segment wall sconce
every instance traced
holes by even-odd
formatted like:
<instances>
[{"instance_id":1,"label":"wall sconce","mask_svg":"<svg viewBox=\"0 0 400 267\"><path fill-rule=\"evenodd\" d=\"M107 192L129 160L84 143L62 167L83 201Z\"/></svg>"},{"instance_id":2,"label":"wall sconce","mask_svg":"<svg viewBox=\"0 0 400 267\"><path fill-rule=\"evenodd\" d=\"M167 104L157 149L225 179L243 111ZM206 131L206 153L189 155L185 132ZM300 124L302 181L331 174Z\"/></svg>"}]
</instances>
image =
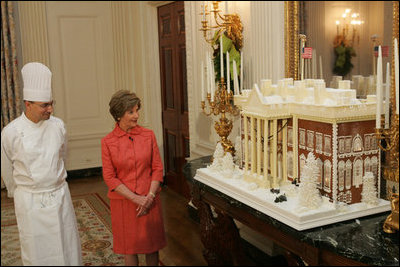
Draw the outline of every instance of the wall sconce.
<instances>
[{"instance_id":1,"label":"wall sconce","mask_svg":"<svg viewBox=\"0 0 400 267\"><path fill-rule=\"evenodd\" d=\"M336 38L335 42L342 43L346 46L350 46L353 47L354 45L359 43L359 34L358 29L360 25L364 24L364 20L360 20L360 16L359 13L354 13L350 15L351 11L351 9L346 9L344 13L342 15L340 20L336 20L336 27L337 29Z\"/></svg>"},{"instance_id":2,"label":"wall sconce","mask_svg":"<svg viewBox=\"0 0 400 267\"><path fill-rule=\"evenodd\" d=\"M352 70L353 66L351 62L351 58L356 55L355 51L354 46L359 44L359 32L358 28L365 22L359 19L359 14L357 13L350 14L352 9L346 9L342 15L340 20L336 20L336 30L337 28L336 36L334 40L334 50L336 58L335 63L333 70L334 73L341 76L346 76Z\"/></svg>"}]
</instances>

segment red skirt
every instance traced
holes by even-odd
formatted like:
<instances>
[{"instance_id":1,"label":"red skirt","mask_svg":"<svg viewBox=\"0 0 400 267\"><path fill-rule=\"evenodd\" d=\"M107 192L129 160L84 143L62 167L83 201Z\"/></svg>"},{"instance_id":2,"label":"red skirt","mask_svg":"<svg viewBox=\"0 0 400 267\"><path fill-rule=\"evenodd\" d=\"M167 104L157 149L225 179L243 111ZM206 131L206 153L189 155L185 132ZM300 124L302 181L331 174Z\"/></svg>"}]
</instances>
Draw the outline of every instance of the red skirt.
<instances>
[{"instance_id":1,"label":"red skirt","mask_svg":"<svg viewBox=\"0 0 400 267\"><path fill-rule=\"evenodd\" d=\"M166 246L166 242L165 233L162 215L161 204L159 196L157 196L153 205L148 214L144 215L140 217L136 217L138 212L136 211L137 205L131 201L124 199L110 199L111 216L113 236L113 249L116 254L146 254L158 251Z\"/></svg>"}]
</instances>

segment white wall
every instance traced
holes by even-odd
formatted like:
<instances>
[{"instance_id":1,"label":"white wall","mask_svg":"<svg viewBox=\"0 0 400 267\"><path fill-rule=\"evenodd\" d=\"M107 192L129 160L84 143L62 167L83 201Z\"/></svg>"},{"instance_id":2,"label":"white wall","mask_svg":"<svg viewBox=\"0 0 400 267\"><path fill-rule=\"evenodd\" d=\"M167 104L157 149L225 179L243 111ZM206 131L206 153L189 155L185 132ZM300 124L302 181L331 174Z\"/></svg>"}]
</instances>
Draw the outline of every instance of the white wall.
<instances>
[{"instance_id":1,"label":"white wall","mask_svg":"<svg viewBox=\"0 0 400 267\"><path fill-rule=\"evenodd\" d=\"M125 89L135 91L142 100L140 124L154 130L162 156L163 148L161 114L161 97L158 46L157 6L166 2L137 1L133 2L119 1L84 1L80 2L62 1L55 2L33 1L18 2L19 22L22 35L18 37L22 48L22 65L31 61L39 61L49 66L53 73L53 94L56 100L55 115L64 120L67 127L69 151L67 165L68 170L82 169L101 166L101 152L100 139L113 129L115 123L108 111L108 103L112 94L119 89Z\"/></svg>"}]
</instances>

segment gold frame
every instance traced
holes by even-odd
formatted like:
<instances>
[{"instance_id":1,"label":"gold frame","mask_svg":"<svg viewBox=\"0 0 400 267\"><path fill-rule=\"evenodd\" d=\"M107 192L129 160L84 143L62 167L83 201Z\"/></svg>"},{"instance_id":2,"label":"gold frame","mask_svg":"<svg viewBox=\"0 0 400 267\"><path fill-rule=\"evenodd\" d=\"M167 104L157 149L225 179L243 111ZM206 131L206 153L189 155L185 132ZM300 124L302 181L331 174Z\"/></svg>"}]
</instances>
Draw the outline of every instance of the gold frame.
<instances>
[{"instance_id":1,"label":"gold frame","mask_svg":"<svg viewBox=\"0 0 400 267\"><path fill-rule=\"evenodd\" d=\"M285 78L293 78L294 80L298 80L299 60L299 27L298 13L299 11L299 1L285 1L284 7L285 25L284 23L285 31Z\"/></svg>"}]
</instances>

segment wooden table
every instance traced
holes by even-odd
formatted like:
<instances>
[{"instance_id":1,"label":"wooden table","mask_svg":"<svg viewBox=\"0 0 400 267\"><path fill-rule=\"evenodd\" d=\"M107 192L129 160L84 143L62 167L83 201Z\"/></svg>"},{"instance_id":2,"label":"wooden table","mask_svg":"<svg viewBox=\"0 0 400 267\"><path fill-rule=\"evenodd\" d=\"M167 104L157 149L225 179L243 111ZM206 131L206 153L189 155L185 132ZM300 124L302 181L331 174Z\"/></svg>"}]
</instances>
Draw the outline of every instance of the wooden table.
<instances>
[{"instance_id":1,"label":"wooden table","mask_svg":"<svg viewBox=\"0 0 400 267\"><path fill-rule=\"evenodd\" d=\"M205 249L203 254L209 265L247 265L248 261L243 248L239 232L233 220L234 219L248 226L274 242L285 250L285 256L289 265L302 265L306 264L313 265L392 265L399 266L399 234L387 234L382 229L383 223L389 213L382 213L347 221L302 231L298 231L275 219L254 209L227 195L198 181L193 178L198 168L202 168L209 164L210 156L187 162L184 168L184 173L191 185L193 204L197 207L200 223L203 244Z\"/></svg>"}]
</instances>

